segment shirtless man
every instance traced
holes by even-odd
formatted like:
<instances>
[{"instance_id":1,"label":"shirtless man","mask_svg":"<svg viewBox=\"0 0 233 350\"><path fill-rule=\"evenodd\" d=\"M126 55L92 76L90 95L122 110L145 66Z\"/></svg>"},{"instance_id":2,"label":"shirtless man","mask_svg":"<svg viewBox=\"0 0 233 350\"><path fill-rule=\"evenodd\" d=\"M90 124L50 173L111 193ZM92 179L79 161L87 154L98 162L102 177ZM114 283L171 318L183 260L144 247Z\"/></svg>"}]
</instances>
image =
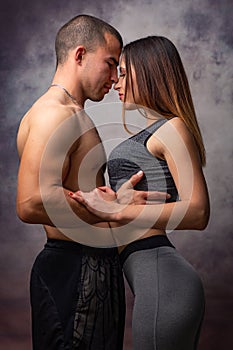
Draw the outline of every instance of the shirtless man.
<instances>
[{"instance_id":1,"label":"shirtless man","mask_svg":"<svg viewBox=\"0 0 233 350\"><path fill-rule=\"evenodd\" d=\"M83 111L85 100L101 101L117 80L117 67L122 47L122 40L120 35L113 27L98 19L84 14L72 19L59 30L56 39L57 68L51 86L45 94L39 98L23 118L19 128L17 141L20 164L18 176L17 213L21 220L28 223L44 225L48 240L43 250L37 257L32 269L31 278L32 334L34 350L85 349L122 349L124 325L124 291L122 274L118 258L117 248L96 248L94 243L96 238L92 238L91 226L85 223L93 224L98 222L95 216L90 214L84 207L71 199L68 194L81 188L88 190L104 184L103 169L105 154L98 134L91 120ZM93 150L91 157L95 164L89 162L81 179L77 176L86 155ZM104 232L108 234L109 240L106 245L110 247L112 239L107 223ZM72 232L80 233L80 241L76 235L73 240ZM86 245L80 243L91 242Z\"/></svg>"},{"instance_id":2,"label":"shirtless man","mask_svg":"<svg viewBox=\"0 0 233 350\"><path fill-rule=\"evenodd\" d=\"M17 213L22 221L33 224L43 224L48 239L43 250L37 257L32 269L30 286L32 313L32 334L34 350L86 349L91 350L106 349L117 350L122 348L123 342L125 307L123 279L116 246L107 223L99 223L99 219L70 197L69 193L79 190L88 191L104 184L103 170L106 159L101 141L93 123L83 109L85 100L100 101L118 79L117 74L117 67L122 46L121 36L114 28L99 19L85 15L81 15L72 19L59 30L56 39L57 68L51 85L47 92L39 98L23 118L19 128L17 141L20 164L18 176ZM141 179L142 174L136 174L122 187L124 191ZM134 191L134 200L138 203L145 201L147 193Z\"/></svg>"}]
</instances>

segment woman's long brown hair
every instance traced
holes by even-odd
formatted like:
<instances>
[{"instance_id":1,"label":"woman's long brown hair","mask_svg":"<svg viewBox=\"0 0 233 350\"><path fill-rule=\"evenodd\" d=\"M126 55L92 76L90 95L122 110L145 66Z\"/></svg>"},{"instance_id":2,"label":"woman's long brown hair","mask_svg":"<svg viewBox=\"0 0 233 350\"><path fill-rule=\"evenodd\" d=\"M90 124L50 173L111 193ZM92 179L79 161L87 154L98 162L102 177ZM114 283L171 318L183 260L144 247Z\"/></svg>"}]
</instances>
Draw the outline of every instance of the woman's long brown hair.
<instances>
[{"instance_id":1,"label":"woman's long brown hair","mask_svg":"<svg viewBox=\"0 0 233 350\"><path fill-rule=\"evenodd\" d=\"M126 45L123 50L123 56L125 60L126 70L127 75L126 80L126 95L128 86L132 87L132 92L135 103L155 111L165 118L180 117L184 122L192 134L196 142L203 167L206 163L205 150L203 141L197 120L188 81L179 53L173 43L167 38L159 36L150 36L132 42ZM135 88L133 85L132 71L131 67L135 69L137 84L137 88L139 92L140 101L135 101Z\"/></svg>"}]
</instances>

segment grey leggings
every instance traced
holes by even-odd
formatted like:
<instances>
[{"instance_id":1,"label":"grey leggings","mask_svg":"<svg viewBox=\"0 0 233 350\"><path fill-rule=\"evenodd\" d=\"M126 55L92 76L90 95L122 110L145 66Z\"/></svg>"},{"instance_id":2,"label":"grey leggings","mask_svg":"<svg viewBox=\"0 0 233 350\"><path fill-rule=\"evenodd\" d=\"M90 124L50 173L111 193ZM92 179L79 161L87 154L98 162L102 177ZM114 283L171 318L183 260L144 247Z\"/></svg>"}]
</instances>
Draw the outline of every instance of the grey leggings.
<instances>
[{"instance_id":1,"label":"grey leggings","mask_svg":"<svg viewBox=\"0 0 233 350\"><path fill-rule=\"evenodd\" d=\"M123 269L131 289L135 297L133 313L132 330L133 328L133 350L192 350L197 349L199 334L204 312L204 306L205 302L202 284L199 277L193 268L177 251L174 247L167 245L156 247L156 235L147 239L137 241L135 250L133 247L134 243L130 243L130 251L123 264ZM140 243L142 246L141 251L140 248Z\"/></svg>"}]
</instances>

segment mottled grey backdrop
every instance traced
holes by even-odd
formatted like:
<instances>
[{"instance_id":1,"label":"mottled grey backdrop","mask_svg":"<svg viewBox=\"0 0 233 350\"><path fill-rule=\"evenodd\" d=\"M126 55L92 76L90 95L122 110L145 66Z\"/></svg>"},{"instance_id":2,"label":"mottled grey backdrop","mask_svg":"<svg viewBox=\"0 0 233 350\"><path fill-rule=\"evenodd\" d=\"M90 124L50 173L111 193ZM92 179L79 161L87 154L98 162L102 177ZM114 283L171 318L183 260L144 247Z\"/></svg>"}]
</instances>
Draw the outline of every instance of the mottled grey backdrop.
<instances>
[{"instance_id":1,"label":"mottled grey backdrop","mask_svg":"<svg viewBox=\"0 0 233 350\"><path fill-rule=\"evenodd\" d=\"M1 4L1 71L1 107L0 112L1 134L0 140L1 148L1 238L0 271L1 275L0 306L1 329L0 348L4 350L30 350L30 314L28 289L30 268L37 253L44 243L45 235L40 227L23 224L17 219L15 211L15 199L18 162L15 143L17 128L21 117L35 100L48 88L55 68L54 43L55 35L60 26L76 14L84 13L96 15L116 26L123 35L125 43L134 39L152 34L160 34L168 37L177 45L185 65L207 150L207 164L205 171L211 199L211 216L209 225L204 232L178 232L170 234L171 239L193 265L197 268L204 282L207 300L206 315L200 345L200 350L231 349L233 345L232 337L233 329L232 315L233 311L233 252L232 211L232 135L233 131L232 118L232 61L233 57L232 0L180 0L130 1L58 0L40 1L21 0L15 1L9 0ZM129 298L125 350L131 349L130 330L130 314L132 300L127 292ZM117 101L116 95L112 91L104 101Z\"/></svg>"}]
</instances>

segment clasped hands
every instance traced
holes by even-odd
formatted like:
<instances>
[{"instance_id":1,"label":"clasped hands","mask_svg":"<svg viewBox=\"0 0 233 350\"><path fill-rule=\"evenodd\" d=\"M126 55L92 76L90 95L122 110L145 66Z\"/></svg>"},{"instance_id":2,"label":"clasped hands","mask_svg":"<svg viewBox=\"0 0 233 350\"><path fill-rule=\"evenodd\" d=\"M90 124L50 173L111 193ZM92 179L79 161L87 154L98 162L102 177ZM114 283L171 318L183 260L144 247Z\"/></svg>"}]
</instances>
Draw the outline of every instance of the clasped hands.
<instances>
[{"instance_id":1,"label":"clasped hands","mask_svg":"<svg viewBox=\"0 0 233 350\"><path fill-rule=\"evenodd\" d=\"M131 205L135 205L156 204L163 202L171 196L165 192L151 191L140 191L134 190L134 186L141 180L144 174L141 170L139 172L135 174L127 181L120 187L117 193L107 186L102 186L95 189L89 192L84 192L80 191L74 192L70 192L69 196L74 200L85 206L88 210L103 220L108 221L118 221L118 213L122 211L126 206Z\"/></svg>"}]
</instances>

